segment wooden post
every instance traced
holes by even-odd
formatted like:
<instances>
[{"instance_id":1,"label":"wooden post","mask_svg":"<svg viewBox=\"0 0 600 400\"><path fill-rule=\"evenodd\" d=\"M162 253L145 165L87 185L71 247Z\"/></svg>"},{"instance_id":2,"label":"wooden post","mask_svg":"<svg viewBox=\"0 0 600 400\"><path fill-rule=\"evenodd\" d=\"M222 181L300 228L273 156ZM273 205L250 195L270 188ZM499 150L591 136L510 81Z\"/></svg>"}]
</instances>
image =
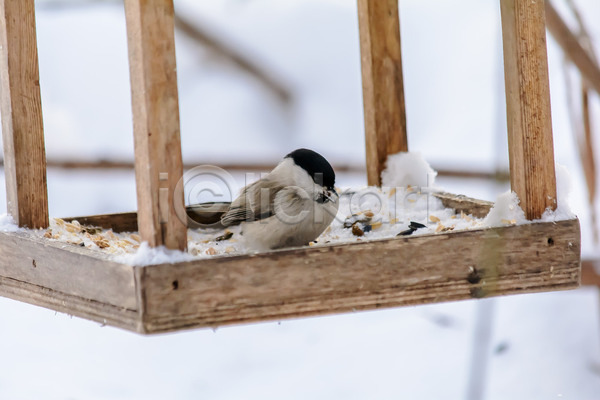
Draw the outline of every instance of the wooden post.
<instances>
[{"instance_id":1,"label":"wooden post","mask_svg":"<svg viewBox=\"0 0 600 400\"><path fill-rule=\"evenodd\" d=\"M363 89L367 171L369 185L381 185L381 172L385 167L387 155L408 150L401 53L398 0L358 0L358 9Z\"/></svg>"},{"instance_id":2,"label":"wooden post","mask_svg":"<svg viewBox=\"0 0 600 400\"><path fill-rule=\"evenodd\" d=\"M174 12L172 0L125 0L132 98L135 153L135 164L138 207L138 226L141 237L153 247L163 245L169 248L185 250L187 243L186 221L181 221L176 215L176 207L184 208L183 189L176 190L177 181L182 178L183 172L180 137L179 112L174 37Z\"/></svg>"},{"instance_id":3,"label":"wooden post","mask_svg":"<svg viewBox=\"0 0 600 400\"><path fill-rule=\"evenodd\" d=\"M4 163L6 182L8 212L19 226L33 228L44 228L48 226L48 208L46 164L40 89L34 6L34 0L0 0L0 70L1 88L0 95L4 152Z\"/></svg>"},{"instance_id":4,"label":"wooden post","mask_svg":"<svg viewBox=\"0 0 600 400\"><path fill-rule=\"evenodd\" d=\"M556 209L556 189L548 69L545 28L544 1L516 0L500 0L501 9L504 55L511 186L520 198L521 205L528 219L538 219L547 208Z\"/></svg>"}]
</instances>

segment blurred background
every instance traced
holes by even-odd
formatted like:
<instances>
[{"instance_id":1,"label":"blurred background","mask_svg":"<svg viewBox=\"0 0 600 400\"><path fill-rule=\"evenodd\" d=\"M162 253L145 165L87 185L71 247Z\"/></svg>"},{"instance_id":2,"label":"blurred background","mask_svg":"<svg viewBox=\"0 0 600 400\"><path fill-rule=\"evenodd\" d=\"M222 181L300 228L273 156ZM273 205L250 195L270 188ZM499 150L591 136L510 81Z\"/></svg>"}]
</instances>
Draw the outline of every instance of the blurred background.
<instances>
[{"instance_id":1,"label":"blurred background","mask_svg":"<svg viewBox=\"0 0 600 400\"><path fill-rule=\"evenodd\" d=\"M0 297L0 399L362 399L366 398L461 399L597 399L600 395L600 299L595 265L600 256L597 238L594 155L599 151L600 105L598 94L589 89L554 38L547 35L556 161L568 167L572 177L571 207L581 220L585 283L579 290L442 304L143 337ZM333 162L340 187L366 185L357 8L355 0L175 0L177 56L183 155L186 167L210 163L230 170L242 187L244 172L268 172L283 155L300 146L314 149ZM50 216L58 217L130 211L136 208L129 74L123 1L103 0L36 0L36 13L41 85L47 155ZM400 12L409 148L422 154L439 173L436 184L446 190L492 201L509 188L503 65L499 3L495 0L400 0ZM556 0L552 3L591 56L600 49L600 3L596 0ZM5 195L1 195L0 210L6 210Z\"/></svg>"}]
</instances>

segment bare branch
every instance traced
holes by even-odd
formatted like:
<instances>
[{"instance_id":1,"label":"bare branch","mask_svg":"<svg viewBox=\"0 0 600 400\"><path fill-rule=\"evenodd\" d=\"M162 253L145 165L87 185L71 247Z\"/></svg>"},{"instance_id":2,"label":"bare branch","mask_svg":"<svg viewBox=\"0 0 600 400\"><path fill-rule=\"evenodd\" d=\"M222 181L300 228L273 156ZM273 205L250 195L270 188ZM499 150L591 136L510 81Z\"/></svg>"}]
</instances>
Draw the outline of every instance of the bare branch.
<instances>
[{"instance_id":1,"label":"bare branch","mask_svg":"<svg viewBox=\"0 0 600 400\"><path fill-rule=\"evenodd\" d=\"M292 98L291 90L283 83L264 67L260 65L252 58L240 51L235 47L228 44L213 32L210 31L202 24L193 23L176 12L175 17L175 27L182 33L191 39L199 43L225 58L260 81L273 92L274 92L281 101L285 103L291 102Z\"/></svg>"},{"instance_id":2,"label":"bare branch","mask_svg":"<svg viewBox=\"0 0 600 400\"><path fill-rule=\"evenodd\" d=\"M240 50L240 46L235 46L222 39L220 35L207 28L205 24L193 22L176 12L175 17L175 27L180 32L197 43L207 48L222 57L230 63L249 74L259 81L273 93L279 100L285 104L291 103L293 99L292 90L276 73L263 65L259 64L253 57L246 52ZM39 2L38 7L50 10L60 10L67 8L84 7L105 4L121 5L123 0L47 0Z\"/></svg>"},{"instance_id":3,"label":"bare branch","mask_svg":"<svg viewBox=\"0 0 600 400\"><path fill-rule=\"evenodd\" d=\"M550 1L546 1L546 23L549 31L561 47L564 52L579 70L582 75L596 92L600 95L600 69L592 57L577 39L552 5Z\"/></svg>"}]
</instances>

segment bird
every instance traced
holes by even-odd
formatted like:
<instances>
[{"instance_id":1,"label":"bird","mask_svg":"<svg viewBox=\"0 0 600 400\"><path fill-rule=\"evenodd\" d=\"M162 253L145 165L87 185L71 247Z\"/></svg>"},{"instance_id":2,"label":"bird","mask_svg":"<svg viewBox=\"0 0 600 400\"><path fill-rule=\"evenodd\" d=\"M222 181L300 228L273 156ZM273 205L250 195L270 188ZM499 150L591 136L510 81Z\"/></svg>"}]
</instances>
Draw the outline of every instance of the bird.
<instances>
[{"instance_id":1,"label":"bird","mask_svg":"<svg viewBox=\"0 0 600 400\"><path fill-rule=\"evenodd\" d=\"M256 250L267 250L306 245L315 240L333 221L339 208L339 196L335 188L335 173L329 162L316 151L300 148L286 155L270 173L243 188L240 195L231 204L229 208L221 217L221 223L224 227L241 224L241 234L246 245Z\"/></svg>"}]
</instances>

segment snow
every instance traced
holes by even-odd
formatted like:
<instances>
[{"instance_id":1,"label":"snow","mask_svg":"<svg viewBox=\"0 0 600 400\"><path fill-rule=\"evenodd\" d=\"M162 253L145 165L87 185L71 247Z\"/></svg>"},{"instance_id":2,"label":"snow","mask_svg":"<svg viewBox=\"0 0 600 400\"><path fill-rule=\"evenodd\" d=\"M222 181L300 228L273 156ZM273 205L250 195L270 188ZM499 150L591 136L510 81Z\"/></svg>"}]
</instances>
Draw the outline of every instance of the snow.
<instances>
[{"instance_id":1,"label":"snow","mask_svg":"<svg viewBox=\"0 0 600 400\"><path fill-rule=\"evenodd\" d=\"M474 335L480 301L439 304L241 326L145 337L0 297L0 399L212 399L255 398L266 399L465 398L472 368L471 355L482 341ZM184 38L176 38L184 160L220 163L247 161L273 163L295 147L312 147L336 163L365 165L356 2L345 0L298 0L212 1L180 0L175 5L188 16L211 24L289 82L295 97L290 107L281 107L257 83ZM494 1L462 0L457 2L405 0L400 5L409 145L435 166L490 171L507 166L499 7ZM55 11L42 0L36 2L40 77L48 158L132 159L131 111L124 21L122 2L98 2ZM488 357L484 399L597 398L600 391L600 297L597 289L588 287L573 291L513 296L485 300L494 304L491 342L483 348ZM136 207L134 174L129 171L66 171L49 169L48 180L50 215L59 217L129 211ZM551 36L547 36L556 160L572 171L571 211L581 218L583 256L598 255L598 245L593 242L584 180L566 111L562 53ZM438 176L435 183L449 191L488 200L509 189L507 183ZM593 23L600 10L597 0L579 0L593 38L600 38L600 24ZM338 186L358 188L365 184L364 174L339 174ZM600 111L598 96L591 96L592 116ZM362 206L374 208L375 200L367 195ZM450 218L429 204L440 221ZM0 212L6 208L5 197L0 195ZM567 9L566 2L555 2L560 11ZM408 218L425 217L421 209Z\"/></svg>"},{"instance_id":2,"label":"snow","mask_svg":"<svg viewBox=\"0 0 600 400\"><path fill-rule=\"evenodd\" d=\"M329 227L310 246L317 246L391 238L407 230L412 222L422 223L424 227L413 231L410 235L438 234L453 231L498 227L535 222L527 220L515 193L510 190L500 195L487 216L483 219L445 208L440 200L432 196L436 173L421 154L408 152L390 155L382 175L382 187L352 187L341 190L338 214ZM240 234L241 227L231 227L227 229L188 230L188 253L159 250L157 254L146 246L110 246L107 251L120 254L114 260L130 264L145 265L184 260L255 253L256 249L249 247ZM548 222L576 218L569 208L568 201L572 184L567 169L557 164L558 207L556 211L546 211L540 221ZM130 234L111 234L103 237L110 243L111 235L120 243L125 240L132 244L139 242L139 238L131 239ZM229 186L239 186L233 177L229 175ZM227 232L232 234L230 239L216 240Z\"/></svg>"},{"instance_id":3,"label":"snow","mask_svg":"<svg viewBox=\"0 0 600 400\"><path fill-rule=\"evenodd\" d=\"M437 173L419 153L398 153L388 157L386 169L382 173L383 187L350 187L339 189L340 197L338 213L329 227L309 245L318 246L393 238L401 234L409 234L413 236L492 227L498 227L535 222L526 219L516 194L510 190L500 195L487 216L482 219L446 208L433 194L442 188L431 188ZM143 242L137 232L116 233L110 230L81 226L76 220L70 223L58 218L51 218L49 230L36 232L50 239L81 246L110 255L115 261L138 266L256 253L265 250L254 248L241 233L241 226L236 226L225 229L212 228L188 229L187 253L161 248L153 249ZM541 220L547 222L574 218L568 204L569 192L571 185L568 170L557 164L558 206L556 212L547 211ZM208 191L192 179L198 173L189 173L188 179L184 178L199 193ZM227 173L227 187L232 188L241 186L233 176ZM195 169L213 176L215 167L202 166ZM211 188L211 193L221 193L212 181L201 180ZM415 222L424 225L418 229L408 229ZM248 173L243 178L248 182Z\"/></svg>"},{"instance_id":4,"label":"snow","mask_svg":"<svg viewBox=\"0 0 600 400\"><path fill-rule=\"evenodd\" d=\"M507 224L523 224L528 222L523 211L519 205L520 201L516 193L511 190L499 195L494 205L486 217L484 218L483 225L489 227L503 226Z\"/></svg>"},{"instance_id":5,"label":"snow","mask_svg":"<svg viewBox=\"0 0 600 400\"><path fill-rule=\"evenodd\" d=\"M441 201L433 196L431 187L437 174L419 153L400 153L389 156L386 169L382 174L384 187L347 187L339 190L340 198L339 210L332 224L310 245L314 246L391 238L408 229L411 223L417 222L426 226L414 231L411 235L436 234L454 230L473 229L481 227L481 220L470 215L458 214L442 205ZM139 266L225 256L232 256L257 252L240 233L242 228L238 226L223 229L188 229L187 252L169 251L163 248L151 249L141 239L137 232L116 233L110 230L81 226L78 221L66 222L59 218L51 218L49 229L35 233L50 239L74 245L84 246L93 251L105 253L118 262ZM242 186L234 176L219 168L212 166L198 166L186 172L183 179L188 199L208 201L215 199L202 197L208 192L214 195L223 193L227 190L219 186L223 184L229 191ZM244 174L244 184L248 183L251 174ZM217 181L208 178L220 177ZM221 238L227 234L231 234L225 239Z\"/></svg>"},{"instance_id":6,"label":"snow","mask_svg":"<svg viewBox=\"0 0 600 400\"><path fill-rule=\"evenodd\" d=\"M429 164L424 158L422 154L417 152L403 152L394 154L388 156L385 169L381 173L382 187L405 187L409 186L426 187L430 187L434 185L435 179L437 172L433 170Z\"/></svg>"},{"instance_id":7,"label":"snow","mask_svg":"<svg viewBox=\"0 0 600 400\"><path fill-rule=\"evenodd\" d=\"M407 230L410 224L417 222L425 226L410 233L413 235L436 234L455 230L476 229L482 227L482 219L461 213L457 215L454 210L445 208L440 200L433 196L431 188L408 185L404 187L353 187L341 189L338 213L329 227L309 245L314 246L392 238ZM116 261L139 266L161 263L168 263L213 257L232 256L257 252L241 234L241 226L235 226L224 229L212 228L188 229L187 252L168 250L161 247L153 249L143 242L137 232L116 233L111 230L83 226L77 221L67 222L59 218L51 218L49 229L32 231L33 234L72 245L83 246L93 251L107 254ZM386 171L387 183L427 183L427 178L420 181L416 178L423 175L435 176L435 172L420 155L406 153L389 157L392 161ZM404 174L405 169L416 163L415 174ZM240 186L233 176L229 176L229 186L235 187ZM514 223L503 221L502 225ZM400 180L395 176L400 172Z\"/></svg>"},{"instance_id":8,"label":"snow","mask_svg":"<svg viewBox=\"0 0 600 400\"><path fill-rule=\"evenodd\" d=\"M456 214L454 210L443 207L442 202L426 190L409 186L388 188L366 187L354 189L350 188L342 191L338 213L332 223L319 238L309 244L314 246L391 238L406 230L413 221L421 223L426 227L414 231L411 235L435 234L452 230L473 229L481 227L481 219L466 214ZM259 250L251 247L241 234L241 226L235 226L224 229L212 228L188 229L188 252L168 250L161 247L154 249L142 242L138 232L124 232L118 233L96 227L83 226L77 221L67 222L59 218L50 218L50 227L46 230L33 230L31 234L76 246L84 246L92 251L106 254L116 261L139 266L161 263L173 263L187 260L255 253ZM357 231L353 225L357 225L362 231ZM223 238L228 232L230 237Z\"/></svg>"},{"instance_id":9,"label":"snow","mask_svg":"<svg viewBox=\"0 0 600 400\"><path fill-rule=\"evenodd\" d=\"M516 193L509 190L499 195L493 207L483 221L483 226L490 227L502 226L508 223L513 224L523 224L535 222L552 222L577 218L576 214L571 211L570 202L573 184L571 175L566 167L557 163L555 166L556 175L557 197L557 205L556 210L547 209L539 220L528 221L520 205L520 201Z\"/></svg>"},{"instance_id":10,"label":"snow","mask_svg":"<svg viewBox=\"0 0 600 400\"><path fill-rule=\"evenodd\" d=\"M147 265L188 261L192 260L194 257L186 252L175 250L170 250L163 246L159 246L154 248L150 247L147 242L142 242L141 244L135 253L121 255L114 258L116 261L132 265Z\"/></svg>"},{"instance_id":11,"label":"snow","mask_svg":"<svg viewBox=\"0 0 600 400\"><path fill-rule=\"evenodd\" d=\"M280 399L283 392L290 399L371 398L464 398L468 386L471 354L478 339L473 336L480 301L467 301L256 324L145 337L5 298L0 298L0 351L4 362L0 363L0 398L21 400L41 398L50 400L67 399L195 399L199 397L215 399L246 398ZM574 291L513 296L487 300L495 304L486 380L485 399L533 399L540 393L549 398L595 398L600 388L600 374L596 373L600 360L600 297L597 290L589 287ZM116 177L109 171L91 176L87 171L61 173L51 170L53 184L63 188L74 183L88 195L76 192L76 207L93 204L94 210L80 210L87 215L103 210L92 187L109 187ZM496 186L475 182L438 177L437 184L452 192L459 191L489 199L499 191ZM72 192L65 192L61 202L55 191L54 215L69 215L74 203ZM365 177L339 175L339 183L346 187L358 187ZM118 178L133 183L133 172ZM33 378L36 385L25 384Z\"/></svg>"},{"instance_id":12,"label":"snow","mask_svg":"<svg viewBox=\"0 0 600 400\"><path fill-rule=\"evenodd\" d=\"M7 214L0 214L0 232L12 232L19 231L20 228L18 227L11 216Z\"/></svg>"},{"instance_id":13,"label":"snow","mask_svg":"<svg viewBox=\"0 0 600 400\"><path fill-rule=\"evenodd\" d=\"M555 167L557 192L557 207L554 211L547 209L542 216L542 221L550 222L559 220L572 219L577 217L575 213L571 210L571 198L573 190L573 180L571 175L566 166L557 163Z\"/></svg>"},{"instance_id":14,"label":"snow","mask_svg":"<svg viewBox=\"0 0 600 400\"><path fill-rule=\"evenodd\" d=\"M147 337L143 337L18 302L0 298L0 321L2 328L0 375L0 399L115 399L252 399L345 399L387 398L465 399L476 310L480 302L460 302L258 324ZM588 288L577 291L512 296L495 300L496 308L491 344L486 350L489 354L486 400L555 398L595 399L600 385L600 378L595 371L600 362L599 326L600 298L597 291ZM34 377L36 384L24 384Z\"/></svg>"},{"instance_id":15,"label":"snow","mask_svg":"<svg viewBox=\"0 0 600 400\"><path fill-rule=\"evenodd\" d=\"M456 214L454 210L445 208L439 200L428 192L411 186L384 188L367 187L361 190L348 189L348 194L341 197L338 214L330 226L317 240L317 245L324 245L334 243L345 243L353 241L363 241L390 238L396 237L400 233L407 230L411 222L417 222L426 226L412 232L413 236L428 234L434 234L454 230L473 229L479 227L481 220L470 215ZM357 225L365 232L357 236L354 229L350 229L349 225L353 220L358 220ZM370 226L371 231L364 230L364 225Z\"/></svg>"}]
</instances>

